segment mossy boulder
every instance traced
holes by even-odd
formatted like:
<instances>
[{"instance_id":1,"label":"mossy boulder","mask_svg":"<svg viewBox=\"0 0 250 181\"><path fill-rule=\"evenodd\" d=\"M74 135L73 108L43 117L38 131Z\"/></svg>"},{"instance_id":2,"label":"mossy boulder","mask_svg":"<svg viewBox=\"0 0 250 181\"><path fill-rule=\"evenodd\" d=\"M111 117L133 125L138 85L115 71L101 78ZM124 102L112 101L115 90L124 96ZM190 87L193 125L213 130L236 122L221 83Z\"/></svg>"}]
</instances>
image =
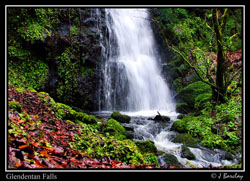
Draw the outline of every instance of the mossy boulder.
<instances>
[{"instance_id":1,"label":"mossy boulder","mask_svg":"<svg viewBox=\"0 0 250 181\"><path fill-rule=\"evenodd\" d=\"M183 120L178 120L174 122L170 130L172 131L176 131L180 133L184 133L187 132L186 128L186 124L185 120L181 119Z\"/></svg>"},{"instance_id":2,"label":"mossy boulder","mask_svg":"<svg viewBox=\"0 0 250 181\"><path fill-rule=\"evenodd\" d=\"M181 167L182 165L181 164L176 157L176 156L173 155L168 153L164 153L163 158L167 165L168 166L170 167L171 166Z\"/></svg>"},{"instance_id":3,"label":"mossy boulder","mask_svg":"<svg viewBox=\"0 0 250 181\"><path fill-rule=\"evenodd\" d=\"M185 114L190 112L190 108L188 104L184 102L180 102L176 104L176 111L179 113Z\"/></svg>"},{"instance_id":4,"label":"mossy boulder","mask_svg":"<svg viewBox=\"0 0 250 181\"><path fill-rule=\"evenodd\" d=\"M79 112L78 112L67 105L62 103L56 103L56 105L54 107L56 108L57 112L56 114L58 118L66 120L79 121L80 121L87 124L96 124L98 123L98 119L95 116L86 114L87 113Z\"/></svg>"},{"instance_id":5,"label":"mossy boulder","mask_svg":"<svg viewBox=\"0 0 250 181\"><path fill-rule=\"evenodd\" d=\"M109 119L106 124L104 130L104 132L108 132L117 139L124 140L122 139L126 139L126 131L124 127L117 121L113 119Z\"/></svg>"},{"instance_id":6,"label":"mossy boulder","mask_svg":"<svg viewBox=\"0 0 250 181\"><path fill-rule=\"evenodd\" d=\"M212 98L212 94L210 91L209 93L205 93L198 95L195 99L195 104L194 106L195 110L201 110L205 108L207 104L211 99Z\"/></svg>"},{"instance_id":7,"label":"mossy boulder","mask_svg":"<svg viewBox=\"0 0 250 181\"><path fill-rule=\"evenodd\" d=\"M182 149L181 153L181 157L184 158L186 158L190 160L194 160L195 159L195 155L193 154L187 146L183 145L182 145L181 149Z\"/></svg>"},{"instance_id":8,"label":"mossy boulder","mask_svg":"<svg viewBox=\"0 0 250 181\"><path fill-rule=\"evenodd\" d=\"M185 115L183 114L179 114L177 117L177 119L183 119Z\"/></svg>"},{"instance_id":9,"label":"mossy boulder","mask_svg":"<svg viewBox=\"0 0 250 181\"><path fill-rule=\"evenodd\" d=\"M153 141L149 140L145 140L147 141L136 141L135 143L141 152L146 153L156 153L157 151L157 149Z\"/></svg>"},{"instance_id":10,"label":"mossy boulder","mask_svg":"<svg viewBox=\"0 0 250 181\"><path fill-rule=\"evenodd\" d=\"M188 85L182 89L178 92L176 98L178 100L179 106L177 103L177 107L176 109L177 111L181 111L181 113L191 112L195 107L195 101L198 101L197 106L199 105L208 99L211 94L212 91L210 86L200 81L196 81ZM202 96L198 96L202 94L205 94Z\"/></svg>"},{"instance_id":11,"label":"mossy boulder","mask_svg":"<svg viewBox=\"0 0 250 181\"><path fill-rule=\"evenodd\" d=\"M129 123L129 122L131 119L131 117L127 115L123 114L122 115L119 111L115 111L111 114L111 118L112 118L116 120L121 123Z\"/></svg>"},{"instance_id":12,"label":"mossy boulder","mask_svg":"<svg viewBox=\"0 0 250 181\"><path fill-rule=\"evenodd\" d=\"M173 140L174 143L182 143L186 145L186 146L195 147L198 142L198 139L197 138L193 138L190 134L184 133L180 133L182 134L178 134Z\"/></svg>"}]
</instances>

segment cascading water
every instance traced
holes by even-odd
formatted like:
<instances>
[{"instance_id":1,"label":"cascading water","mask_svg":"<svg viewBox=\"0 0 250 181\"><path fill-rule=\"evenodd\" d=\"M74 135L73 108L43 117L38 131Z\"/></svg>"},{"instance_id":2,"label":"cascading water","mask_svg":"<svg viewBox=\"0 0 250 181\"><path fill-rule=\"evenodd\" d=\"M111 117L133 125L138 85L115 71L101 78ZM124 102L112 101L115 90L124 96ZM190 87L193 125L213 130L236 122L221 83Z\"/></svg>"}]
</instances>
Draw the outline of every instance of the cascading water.
<instances>
[{"instance_id":1,"label":"cascading water","mask_svg":"<svg viewBox=\"0 0 250 181\"><path fill-rule=\"evenodd\" d=\"M148 15L147 10L141 9L107 9L107 22L110 38L109 54L105 66L104 72L105 108L103 109L110 110L118 109L117 110L133 112L138 111L147 111L152 110L167 111L165 110L175 111L175 104L172 99L170 91L166 83L160 73L160 69L157 63L153 34L151 30L149 21L146 20Z\"/></svg>"},{"instance_id":2,"label":"cascading water","mask_svg":"<svg viewBox=\"0 0 250 181\"><path fill-rule=\"evenodd\" d=\"M109 114L115 110L119 110L124 113L129 115L133 118L129 124L122 124L125 126L134 128L134 140L153 140L158 150L175 155L179 162L186 167L190 167L190 163L196 166L201 166L208 167L209 165L218 166L225 164L231 164L231 162L224 160L225 152L218 150L207 150L204 148L190 148L190 150L195 156L196 160L190 160L181 157L181 144L171 142L177 133L169 130L178 115L175 111L175 103L172 97L169 89L160 72L159 61L155 48L153 35L148 18L148 14L147 9L106 9L106 19L107 29L106 36L102 36L102 55L104 60L103 77L103 101L100 105L102 111ZM166 115L170 117L171 121L167 123L158 123L147 118L157 114L158 110L162 115ZM161 155L158 160L162 163Z\"/></svg>"}]
</instances>

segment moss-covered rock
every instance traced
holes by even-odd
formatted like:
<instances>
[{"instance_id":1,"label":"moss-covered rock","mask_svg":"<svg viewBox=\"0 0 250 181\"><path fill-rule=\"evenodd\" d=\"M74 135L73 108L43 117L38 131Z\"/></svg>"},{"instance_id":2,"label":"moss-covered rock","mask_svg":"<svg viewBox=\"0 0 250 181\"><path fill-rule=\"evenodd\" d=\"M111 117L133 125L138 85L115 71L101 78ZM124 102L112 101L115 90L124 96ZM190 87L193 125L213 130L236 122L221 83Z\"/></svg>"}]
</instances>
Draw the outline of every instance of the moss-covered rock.
<instances>
[{"instance_id":1,"label":"moss-covered rock","mask_svg":"<svg viewBox=\"0 0 250 181\"><path fill-rule=\"evenodd\" d=\"M195 110L198 110L196 111L204 109L209 101L210 101L212 97L212 93L211 92L207 93L199 94L195 99L195 104L194 106Z\"/></svg>"},{"instance_id":2,"label":"moss-covered rock","mask_svg":"<svg viewBox=\"0 0 250 181\"><path fill-rule=\"evenodd\" d=\"M115 119L116 120L121 123L129 123L129 122L131 118L130 116L123 114L122 115L119 111L115 111L111 114L111 118Z\"/></svg>"},{"instance_id":3,"label":"moss-covered rock","mask_svg":"<svg viewBox=\"0 0 250 181\"><path fill-rule=\"evenodd\" d=\"M184 133L180 133L182 134L178 134L173 140L174 143L182 143L186 145L186 146L195 147L198 142L198 139L197 138L193 138L190 134Z\"/></svg>"},{"instance_id":4,"label":"moss-covered rock","mask_svg":"<svg viewBox=\"0 0 250 181\"><path fill-rule=\"evenodd\" d=\"M126 131L124 127L117 121L113 119L109 119L106 124L104 130L104 132L108 132L116 138L121 140L126 139Z\"/></svg>"},{"instance_id":5,"label":"moss-covered rock","mask_svg":"<svg viewBox=\"0 0 250 181\"><path fill-rule=\"evenodd\" d=\"M187 131L186 126L186 122L182 119L183 120L178 120L174 122L170 130L172 131L176 131L180 133L185 133Z\"/></svg>"},{"instance_id":6,"label":"moss-covered rock","mask_svg":"<svg viewBox=\"0 0 250 181\"><path fill-rule=\"evenodd\" d=\"M172 166L181 167L182 166L178 160L174 155L167 153L165 153L163 157L165 162L166 162L167 166L170 166L168 167Z\"/></svg>"},{"instance_id":7,"label":"moss-covered rock","mask_svg":"<svg viewBox=\"0 0 250 181\"><path fill-rule=\"evenodd\" d=\"M177 117L177 119L183 119L185 115L183 114L179 114Z\"/></svg>"},{"instance_id":8,"label":"moss-covered rock","mask_svg":"<svg viewBox=\"0 0 250 181\"><path fill-rule=\"evenodd\" d=\"M188 104L184 102L180 102L176 104L176 110L178 113L182 113L185 114L190 112L190 108Z\"/></svg>"},{"instance_id":9,"label":"moss-covered rock","mask_svg":"<svg viewBox=\"0 0 250 181\"><path fill-rule=\"evenodd\" d=\"M200 81L196 81L196 82L190 84L185 87L179 91L176 97L176 98L180 104L181 102L181 104L177 106L177 111L181 111L182 113L188 111L186 112L190 112L194 109L195 105L195 101L197 100L197 106L205 102L203 101L207 100L209 95L211 95L211 91L212 91L210 86ZM201 94L203 94L203 96L198 96ZM188 104L188 108L187 106Z\"/></svg>"},{"instance_id":10,"label":"moss-covered rock","mask_svg":"<svg viewBox=\"0 0 250 181\"><path fill-rule=\"evenodd\" d=\"M57 111L56 115L57 113L58 118L66 120L79 121L80 121L87 124L97 124L98 120L95 116L86 114L87 113L79 112L78 112L67 105L62 103L56 103L55 107Z\"/></svg>"},{"instance_id":11,"label":"moss-covered rock","mask_svg":"<svg viewBox=\"0 0 250 181\"><path fill-rule=\"evenodd\" d=\"M136 141L135 143L141 152L146 153L156 153L157 151L157 149L153 141L149 140L145 140L147 141Z\"/></svg>"},{"instance_id":12,"label":"moss-covered rock","mask_svg":"<svg viewBox=\"0 0 250 181\"><path fill-rule=\"evenodd\" d=\"M186 158L190 160L194 160L195 158L194 154L193 154L187 146L183 145L182 145L181 149L182 149L181 153L181 157Z\"/></svg>"}]
</instances>

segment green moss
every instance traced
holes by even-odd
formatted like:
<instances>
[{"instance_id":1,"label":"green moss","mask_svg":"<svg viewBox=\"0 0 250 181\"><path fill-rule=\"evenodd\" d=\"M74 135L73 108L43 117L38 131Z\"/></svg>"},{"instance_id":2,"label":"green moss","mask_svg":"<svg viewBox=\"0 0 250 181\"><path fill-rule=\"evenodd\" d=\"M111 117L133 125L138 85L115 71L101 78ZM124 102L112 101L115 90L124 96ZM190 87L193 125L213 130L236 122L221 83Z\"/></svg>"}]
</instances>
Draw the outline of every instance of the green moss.
<instances>
[{"instance_id":1,"label":"green moss","mask_svg":"<svg viewBox=\"0 0 250 181\"><path fill-rule=\"evenodd\" d=\"M205 93L203 94L199 94L195 99L195 103L194 108L197 110L201 110L205 108L208 102L209 101L210 101L212 97L212 93Z\"/></svg>"},{"instance_id":2,"label":"green moss","mask_svg":"<svg viewBox=\"0 0 250 181\"><path fill-rule=\"evenodd\" d=\"M122 139L121 140L126 138L126 131L124 127L117 121L113 119L109 119L106 124L106 128L104 128L105 132L108 132L116 138L118 139Z\"/></svg>"},{"instance_id":3,"label":"green moss","mask_svg":"<svg viewBox=\"0 0 250 181\"><path fill-rule=\"evenodd\" d=\"M178 113L182 113L185 114L190 112L190 108L188 104L184 102L180 102L176 104L176 110Z\"/></svg>"},{"instance_id":4,"label":"green moss","mask_svg":"<svg viewBox=\"0 0 250 181\"><path fill-rule=\"evenodd\" d=\"M197 138L193 138L190 134L184 133L180 133L182 134L178 134L174 139L173 142L176 143L182 143L186 145L186 146L195 147L198 142L198 139Z\"/></svg>"},{"instance_id":5,"label":"green moss","mask_svg":"<svg viewBox=\"0 0 250 181\"><path fill-rule=\"evenodd\" d=\"M186 125L186 124L185 120L178 120L174 122L171 128L172 132L173 130L178 132L180 133L184 133L187 132Z\"/></svg>"},{"instance_id":6,"label":"green moss","mask_svg":"<svg viewBox=\"0 0 250 181\"><path fill-rule=\"evenodd\" d=\"M125 123L129 123L129 122L131 118L127 115L122 114L118 111L114 111L111 115L111 119L112 118L118 121L118 122Z\"/></svg>"},{"instance_id":7,"label":"green moss","mask_svg":"<svg viewBox=\"0 0 250 181\"><path fill-rule=\"evenodd\" d=\"M89 115L85 113L81 112L78 112L67 105L62 103L56 103L55 108L57 110L56 114L59 119L67 120L71 120L75 122L76 121L80 121L84 123L91 124L97 124L99 120L94 116L93 115Z\"/></svg>"},{"instance_id":8,"label":"green moss","mask_svg":"<svg viewBox=\"0 0 250 181\"><path fill-rule=\"evenodd\" d=\"M16 90L17 92L22 94L24 92L24 88L20 87L16 88Z\"/></svg>"},{"instance_id":9,"label":"green moss","mask_svg":"<svg viewBox=\"0 0 250 181\"><path fill-rule=\"evenodd\" d=\"M8 102L9 108L9 109L16 110L14 111L21 112L22 105L18 102L16 101L10 101Z\"/></svg>"},{"instance_id":10,"label":"green moss","mask_svg":"<svg viewBox=\"0 0 250 181\"><path fill-rule=\"evenodd\" d=\"M189 110L194 108L195 104L196 97L199 101L203 100L201 95L200 97L198 97L200 94L205 94L206 92L206 95L211 94L211 90L210 86L200 81L198 81L193 83L192 83L185 87L179 91L176 97L181 103L185 103L189 106ZM204 95L203 96L204 97Z\"/></svg>"},{"instance_id":11,"label":"green moss","mask_svg":"<svg viewBox=\"0 0 250 181\"><path fill-rule=\"evenodd\" d=\"M135 143L141 152L146 153L156 153L157 151L157 149L153 141L149 140L145 140L147 141L136 141Z\"/></svg>"}]
</instances>

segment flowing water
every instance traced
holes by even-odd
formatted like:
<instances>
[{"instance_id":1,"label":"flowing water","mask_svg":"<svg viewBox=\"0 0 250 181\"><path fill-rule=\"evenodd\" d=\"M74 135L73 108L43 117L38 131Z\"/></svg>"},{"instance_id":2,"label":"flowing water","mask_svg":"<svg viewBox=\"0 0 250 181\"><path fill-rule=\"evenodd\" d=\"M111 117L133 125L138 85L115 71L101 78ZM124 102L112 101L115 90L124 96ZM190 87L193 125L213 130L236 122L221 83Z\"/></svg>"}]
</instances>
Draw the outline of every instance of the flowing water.
<instances>
[{"instance_id":1,"label":"flowing water","mask_svg":"<svg viewBox=\"0 0 250 181\"><path fill-rule=\"evenodd\" d=\"M218 150L209 150L201 147L197 148L190 148L190 150L195 156L196 160L190 160L181 157L181 144L175 143L171 141L178 133L169 130L179 114L175 110L175 103L167 84L161 74L160 60L158 56L150 23L147 9L106 9L106 21L107 27L106 38L103 37L102 46L102 55L105 61L103 71L103 99L101 105L101 111L98 116L109 117L113 110L118 110L125 114L129 115L133 118L129 124L124 124L124 126L134 128L134 140L153 140L158 150L163 152L170 153L176 156L179 162L186 167L190 167L187 161L197 167L202 166L207 167L210 165L215 166L219 166L223 164L231 164L231 162L224 160L225 152ZM158 123L147 118L156 116L158 110L162 114L170 117L171 121L167 123ZM164 165L165 163L161 156L159 156L160 163Z\"/></svg>"}]
</instances>

